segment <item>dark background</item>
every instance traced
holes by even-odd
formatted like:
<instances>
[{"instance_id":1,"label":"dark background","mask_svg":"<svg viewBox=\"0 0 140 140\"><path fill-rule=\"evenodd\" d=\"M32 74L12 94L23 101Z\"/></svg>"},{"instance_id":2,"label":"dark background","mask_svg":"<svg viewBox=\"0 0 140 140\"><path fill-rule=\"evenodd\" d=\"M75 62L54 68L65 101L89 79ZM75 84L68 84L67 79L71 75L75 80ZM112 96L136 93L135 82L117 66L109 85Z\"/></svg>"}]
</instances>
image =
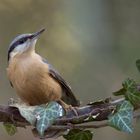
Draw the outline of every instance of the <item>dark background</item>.
<instances>
[{"instance_id":1,"label":"dark background","mask_svg":"<svg viewBox=\"0 0 140 140\"><path fill-rule=\"evenodd\" d=\"M34 32L45 26L47 31L42 35L37 44L37 52L44 57L46 57L71 85L76 95L82 102L82 104L112 96L112 92L120 88L123 80L129 77L136 79L139 83L140 79L140 75L135 66L135 60L140 57L140 0L63 0L26 0L22 1L16 0L0 0L0 92L0 104L8 104L9 97L17 98L17 97L14 91L10 86L6 73L7 61L7 50L9 45L13 38L19 34ZM130 135L117 131L112 128L104 128L93 130L94 134L94 140L139 140L140 136L140 124L139 121L134 125L134 133ZM8 136L1 124L0 127L0 140L13 140L17 139L24 140L28 140L35 139L29 129L18 129L18 133L14 136Z\"/></svg>"}]
</instances>

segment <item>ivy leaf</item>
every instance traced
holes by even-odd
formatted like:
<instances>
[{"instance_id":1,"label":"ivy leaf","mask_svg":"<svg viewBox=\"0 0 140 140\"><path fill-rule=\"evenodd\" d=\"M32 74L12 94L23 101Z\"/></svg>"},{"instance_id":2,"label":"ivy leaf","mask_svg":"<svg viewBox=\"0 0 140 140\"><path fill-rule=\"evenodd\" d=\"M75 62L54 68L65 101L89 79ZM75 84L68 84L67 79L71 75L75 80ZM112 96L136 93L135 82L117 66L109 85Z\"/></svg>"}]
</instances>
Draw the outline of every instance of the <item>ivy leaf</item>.
<instances>
[{"instance_id":1,"label":"ivy leaf","mask_svg":"<svg viewBox=\"0 0 140 140\"><path fill-rule=\"evenodd\" d=\"M64 111L61 105L56 102L51 102L46 105L37 106L37 107L34 111L34 113L37 119L36 126L36 128L42 138L44 135L44 133L47 128L52 125L57 118L62 116L64 115Z\"/></svg>"},{"instance_id":2,"label":"ivy leaf","mask_svg":"<svg viewBox=\"0 0 140 140\"><path fill-rule=\"evenodd\" d=\"M128 78L122 83L124 84L122 84L125 89L127 90L131 90L136 89L136 82L132 79Z\"/></svg>"},{"instance_id":3,"label":"ivy leaf","mask_svg":"<svg viewBox=\"0 0 140 140\"><path fill-rule=\"evenodd\" d=\"M138 90L136 82L132 79L128 79L124 81L123 85L126 90L126 94L125 95L126 99L130 101L134 106L136 106L140 105L140 91Z\"/></svg>"},{"instance_id":4,"label":"ivy leaf","mask_svg":"<svg viewBox=\"0 0 140 140\"><path fill-rule=\"evenodd\" d=\"M127 100L128 100L136 107L140 105L140 91L139 91L136 83L133 79L129 79L129 78L125 80L122 84L123 88L120 89L120 90L113 93L115 96L124 95Z\"/></svg>"},{"instance_id":5,"label":"ivy leaf","mask_svg":"<svg viewBox=\"0 0 140 140\"><path fill-rule=\"evenodd\" d=\"M3 123L3 125L5 129L10 136L14 135L17 131L17 129L15 125L10 123Z\"/></svg>"},{"instance_id":6,"label":"ivy leaf","mask_svg":"<svg viewBox=\"0 0 140 140\"><path fill-rule=\"evenodd\" d=\"M34 114L34 110L38 107L36 106L28 106L25 104L20 104L16 103L16 104L11 105L18 108L21 115L22 116L27 120L30 124L35 125L36 119L35 115Z\"/></svg>"},{"instance_id":7,"label":"ivy leaf","mask_svg":"<svg viewBox=\"0 0 140 140\"><path fill-rule=\"evenodd\" d=\"M131 88L136 88L135 84L136 86L136 84L134 80L133 79L129 79L129 78L125 80L122 84L122 85L124 87L119 90L115 92L112 93L116 96L125 95L127 91L133 89Z\"/></svg>"},{"instance_id":8,"label":"ivy leaf","mask_svg":"<svg viewBox=\"0 0 140 140\"><path fill-rule=\"evenodd\" d=\"M140 59L136 60L136 66L139 72L140 72Z\"/></svg>"},{"instance_id":9,"label":"ivy leaf","mask_svg":"<svg viewBox=\"0 0 140 140\"><path fill-rule=\"evenodd\" d=\"M132 133L133 129L132 127L133 113L133 108L132 104L128 101L124 101L122 104L117 106L117 108L116 113L110 116L109 117L108 124L113 127L117 129L118 130L129 133Z\"/></svg>"},{"instance_id":10,"label":"ivy leaf","mask_svg":"<svg viewBox=\"0 0 140 140\"><path fill-rule=\"evenodd\" d=\"M125 88L121 88L120 90L113 92L113 95L117 96L124 95L126 93L126 89Z\"/></svg>"},{"instance_id":11,"label":"ivy leaf","mask_svg":"<svg viewBox=\"0 0 140 140\"><path fill-rule=\"evenodd\" d=\"M63 137L67 140L92 140L93 134L91 131L87 130L73 129L72 130L71 129L67 135L63 135Z\"/></svg>"}]
</instances>

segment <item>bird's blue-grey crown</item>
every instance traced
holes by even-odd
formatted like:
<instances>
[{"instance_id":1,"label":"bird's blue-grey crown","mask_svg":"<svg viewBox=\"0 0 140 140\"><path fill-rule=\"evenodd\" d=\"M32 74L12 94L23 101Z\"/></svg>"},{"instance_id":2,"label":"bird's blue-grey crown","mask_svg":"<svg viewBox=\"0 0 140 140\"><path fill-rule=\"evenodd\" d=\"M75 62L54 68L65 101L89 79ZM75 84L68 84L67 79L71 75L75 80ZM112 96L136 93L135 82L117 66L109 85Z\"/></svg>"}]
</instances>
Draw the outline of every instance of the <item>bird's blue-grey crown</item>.
<instances>
[{"instance_id":1,"label":"bird's blue-grey crown","mask_svg":"<svg viewBox=\"0 0 140 140\"><path fill-rule=\"evenodd\" d=\"M44 27L43 29L39 30L38 32L25 34L17 35L19 36L15 37L15 39L10 43L8 51L8 62L10 58L10 54L14 49L20 45L22 45L24 43L29 39L36 39L41 33L45 31Z\"/></svg>"},{"instance_id":2,"label":"bird's blue-grey crown","mask_svg":"<svg viewBox=\"0 0 140 140\"><path fill-rule=\"evenodd\" d=\"M14 40L10 43L8 51L8 60L9 62L10 54L18 45L22 44L27 41L28 37L29 39L32 34L23 34L21 35L20 35L14 38Z\"/></svg>"}]
</instances>

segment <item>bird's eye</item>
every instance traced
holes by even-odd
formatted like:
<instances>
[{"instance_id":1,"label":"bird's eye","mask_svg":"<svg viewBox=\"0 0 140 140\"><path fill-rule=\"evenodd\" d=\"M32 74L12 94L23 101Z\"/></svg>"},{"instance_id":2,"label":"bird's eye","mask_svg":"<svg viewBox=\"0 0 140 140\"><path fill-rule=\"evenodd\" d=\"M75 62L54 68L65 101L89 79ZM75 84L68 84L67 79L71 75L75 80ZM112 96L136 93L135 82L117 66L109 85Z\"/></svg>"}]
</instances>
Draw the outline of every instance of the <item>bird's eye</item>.
<instances>
[{"instance_id":1,"label":"bird's eye","mask_svg":"<svg viewBox=\"0 0 140 140\"><path fill-rule=\"evenodd\" d=\"M19 44L23 44L24 42L24 40L20 40L19 43Z\"/></svg>"}]
</instances>

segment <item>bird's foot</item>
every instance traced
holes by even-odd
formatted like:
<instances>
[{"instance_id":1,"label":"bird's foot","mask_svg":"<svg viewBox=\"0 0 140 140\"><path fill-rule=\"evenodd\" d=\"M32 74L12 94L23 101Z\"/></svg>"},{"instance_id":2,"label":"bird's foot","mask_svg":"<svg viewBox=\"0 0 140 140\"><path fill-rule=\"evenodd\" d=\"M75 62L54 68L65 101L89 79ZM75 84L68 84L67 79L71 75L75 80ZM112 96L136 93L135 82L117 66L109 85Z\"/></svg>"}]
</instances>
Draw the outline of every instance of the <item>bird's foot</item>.
<instances>
[{"instance_id":1,"label":"bird's foot","mask_svg":"<svg viewBox=\"0 0 140 140\"><path fill-rule=\"evenodd\" d=\"M12 107L16 107L25 106L31 106L27 103L26 103L19 98L15 100L16 99L10 98L8 101L8 105Z\"/></svg>"},{"instance_id":2,"label":"bird's foot","mask_svg":"<svg viewBox=\"0 0 140 140\"><path fill-rule=\"evenodd\" d=\"M77 107L72 107L74 106L70 105L67 104L61 100L59 102L62 106L66 112L67 113L69 111L74 111L72 112L76 115L74 116L78 116Z\"/></svg>"},{"instance_id":3,"label":"bird's foot","mask_svg":"<svg viewBox=\"0 0 140 140\"><path fill-rule=\"evenodd\" d=\"M72 105L68 105L68 108L65 109L68 111L74 111L72 112L76 115L74 116L78 116L77 107L73 107Z\"/></svg>"},{"instance_id":4,"label":"bird's foot","mask_svg":"<svg viewBox=\"0 0 140 140\"><path fill-rule=\"evenodd\" d=\"M16 101L12 98L11 97L8 101L8 105L11 106L17 103L17 101Z\"/></svg>"}]
</instances>

